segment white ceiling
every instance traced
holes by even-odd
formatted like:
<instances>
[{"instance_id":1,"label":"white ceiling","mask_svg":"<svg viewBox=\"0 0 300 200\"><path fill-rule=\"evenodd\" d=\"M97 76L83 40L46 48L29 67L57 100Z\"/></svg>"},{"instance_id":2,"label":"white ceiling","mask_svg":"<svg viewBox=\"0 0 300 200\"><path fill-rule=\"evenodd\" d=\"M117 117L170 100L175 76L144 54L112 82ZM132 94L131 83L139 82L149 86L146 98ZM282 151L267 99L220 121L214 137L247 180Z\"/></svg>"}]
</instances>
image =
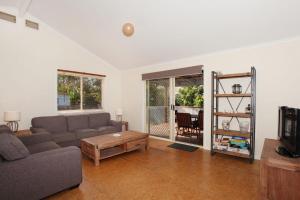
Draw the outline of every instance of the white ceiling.
<instances>
[{"instance_id":1,"label":"white ceiling","mask_svg":"<svg viewBox=\"0 0 300 200\"><path fill-rule=\"evenodd\" d=\"M300 0L294 0L169 0L33 0L27 12L40 19L76 42L120 69L124 69L143 66L198 55L267 42L300 35ZM135 24L135 34L130 38L124 37L121 32L122 24L126 22L131 22ZM0 0L0 5L11 6L16 6L27 0Z\"/></svg>"}]
</instances>

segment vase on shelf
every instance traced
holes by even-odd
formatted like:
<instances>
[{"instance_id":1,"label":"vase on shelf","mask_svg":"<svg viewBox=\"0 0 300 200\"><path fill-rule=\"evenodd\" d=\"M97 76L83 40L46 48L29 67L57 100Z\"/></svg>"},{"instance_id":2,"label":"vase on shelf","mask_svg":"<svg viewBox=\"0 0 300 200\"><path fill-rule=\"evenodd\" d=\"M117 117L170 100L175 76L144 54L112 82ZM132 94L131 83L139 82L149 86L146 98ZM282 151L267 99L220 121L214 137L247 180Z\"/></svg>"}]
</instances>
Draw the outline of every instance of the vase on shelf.
<instances>
[{"instance_id":1,"label":"vase on shelf","mask_svg":"<svg viewBox=\"0 0 300 200\"><path fill-rule=\"evenodd\" d=\"M224 130L228 131L230 128L230 121L228 120L223 120L222 123L223 130Z\"/></svg>"},{"instance_id":2,"label":"vase on shelf","mask_svg":"<svg viewBox=\"0 0 300 200\"><path fill-rule=\"evenodd\" d=\"M248 121L240 121L239 124L240 132L243 133L247 133L249 129L249 125L250 125Z\"/></svg>"}]
</instances>

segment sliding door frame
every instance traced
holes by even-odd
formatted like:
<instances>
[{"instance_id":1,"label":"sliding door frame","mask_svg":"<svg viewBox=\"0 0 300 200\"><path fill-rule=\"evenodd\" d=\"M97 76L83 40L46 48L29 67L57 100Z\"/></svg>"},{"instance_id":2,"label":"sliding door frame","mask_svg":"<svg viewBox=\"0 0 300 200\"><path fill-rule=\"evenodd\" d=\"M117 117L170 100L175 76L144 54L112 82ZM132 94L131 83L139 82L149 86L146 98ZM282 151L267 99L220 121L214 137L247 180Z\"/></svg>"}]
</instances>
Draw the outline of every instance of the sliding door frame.
<instances>
[{"instance_id":1,"label":"sliding door frame","mask_svg":"<svg viewBox=\"0 0 300 200\"><path fill-rule=\"evenodd\" d=\"M203 148L203 145L191 144L191 143L176 141L176 137L175 118L175 81L176 77L169 77L169 99L170 103L169 114L169 125L170 135L169 139L161 137L150 135L149 136L150 138L177 143L196 147ZM149 94L146 93L150 91L147 88L147 81L143 81L145 82L144 85L144 113L145 111L144 118L144 131L147 133L149 133L150 129L149 117L147 109L147 103ZM172 105L174 106L174 110L172 109Z\"/></svg>"}]
</instances>

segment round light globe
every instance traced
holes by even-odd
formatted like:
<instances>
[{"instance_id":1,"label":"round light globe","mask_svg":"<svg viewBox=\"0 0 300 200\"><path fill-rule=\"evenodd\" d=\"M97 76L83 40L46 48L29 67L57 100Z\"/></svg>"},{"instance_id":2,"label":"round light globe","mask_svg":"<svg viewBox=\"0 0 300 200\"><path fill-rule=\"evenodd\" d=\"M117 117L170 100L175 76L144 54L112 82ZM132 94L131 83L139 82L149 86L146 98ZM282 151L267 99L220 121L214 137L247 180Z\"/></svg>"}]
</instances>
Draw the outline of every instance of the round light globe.
<instances>
[{"instance_id":1,"label":"round light globe","mask_svg":"<svg viewBox=\"0 0 300 200\"><path fill-rule=\"evenodd\" d=\"M122 30L124 35L128 37L132 36L134 32L134 25L130 23L125 23L123 26Z\"/></svg>"}]
</instances>

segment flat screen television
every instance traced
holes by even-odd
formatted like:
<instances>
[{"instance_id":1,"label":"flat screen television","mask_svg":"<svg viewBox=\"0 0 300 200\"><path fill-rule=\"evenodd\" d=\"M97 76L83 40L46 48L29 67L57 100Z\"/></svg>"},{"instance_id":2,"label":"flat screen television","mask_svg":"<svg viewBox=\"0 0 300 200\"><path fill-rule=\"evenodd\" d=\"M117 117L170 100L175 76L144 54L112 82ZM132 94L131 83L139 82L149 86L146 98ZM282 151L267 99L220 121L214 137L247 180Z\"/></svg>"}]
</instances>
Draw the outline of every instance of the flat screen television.
<instances>
[{"instance_id":1,"label":"flat screen television","mask_svg":"<svg viewBox=\"0 0 300 200\"><path fill-rule=\"evenodd\" d=\"M280 141L281 144L276 150L279 154L290 157L299 157L300 155L300 109L283 106L282 105L279 109L278 131L278 134Z\"/></svg>"}]
</instances>

